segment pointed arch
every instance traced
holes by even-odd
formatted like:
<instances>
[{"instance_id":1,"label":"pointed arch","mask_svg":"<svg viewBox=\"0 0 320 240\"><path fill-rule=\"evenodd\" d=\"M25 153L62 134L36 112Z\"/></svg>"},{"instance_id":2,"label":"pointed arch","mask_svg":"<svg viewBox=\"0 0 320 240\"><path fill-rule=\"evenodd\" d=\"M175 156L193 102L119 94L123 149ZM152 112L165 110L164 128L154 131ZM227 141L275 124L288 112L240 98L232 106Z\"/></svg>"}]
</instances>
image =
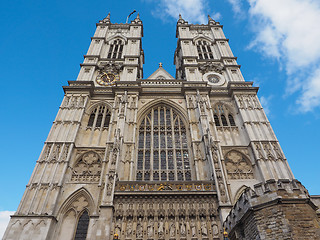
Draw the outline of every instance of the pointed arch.
<instances>
[{"instance_id":1,"label":"pointed arch","mask_svg":"<svg viewBox=\"0 0 320 240\"><path fill-rule=\"evenodd\" d=\"M206 36L202 35L198 36L200 35L197 36L192 39L192 40L195 45L198 41L204 40L202 41L208 41L206 42L212 43L212 39Z\"/></svg>"},{"instance_id":2,"label":"pointed arch","mask_svg":"<svg viewBox=\"0 0 320 240\"><path fill-rule=\"evenodd\" d=\"M138 115L137 122L139 126L141 122L142 121L145 114L154 107L158 105L166 105L173 108L180 116L184 122L184 123L186 126L188 122L187 118L188 119L186 110L179 105L175 102L171 100L165 99L155 99L146 104L138 110Z\"/></svg>"},{"instance_id":3,"label":"pointed arch","mask_svg":"<svg viewBox=\"0 0 320 240\"><path fill-rule=\"evenodd\" d=\"M120 39L124 41L125 44L127 44L128 40L124 35L117 33L119 34L116 34L107 38L106 41L107 44L111 44L114 40Z\"/></svg>"},{"instance_id":4,"label":"pointed arch","mask_svg":"<svg viewBox=\"0 0 320 240\"><path fill-rule=\"evenodd\" d=\"M61 240L70 239L74 238L79 221L80 217L82 216L84 212L87 212L89 217L96 214L96 210L95 206L94 201L91 194L83 186L69 196L64 202L61 207L58 211L58 216L57 239Z\"/></svg>"},{"instance_id":5,"label":"pointed arch","mask_svg":"<svg viewBox=\"0 0 320 240\"><path fill-rule=\"evenodd\" d=\"M237 191L235 195L234 196L234 203L236 203L241 196L249 187L246 185L242 185Z\"/></svg>"},{"instance_id":6,"label":"pointed arch","mask_svg":"<svg viewBox=\"0 0 320 240\"><path fill-rule=\"evenodd\" d=\"M73 209L77 212L81 212L83 209L87 209L90 215L95 214L96 214L95 206L94 201L92 196L88 191L88 190L83 187L81 187L69 196L64 202L58 212L58 215L65 214L68 210ZM77 200L81 198L82 197L86 200L88 204L81 209L74 206L73 205Z\"/></svg>"}]
</instances>

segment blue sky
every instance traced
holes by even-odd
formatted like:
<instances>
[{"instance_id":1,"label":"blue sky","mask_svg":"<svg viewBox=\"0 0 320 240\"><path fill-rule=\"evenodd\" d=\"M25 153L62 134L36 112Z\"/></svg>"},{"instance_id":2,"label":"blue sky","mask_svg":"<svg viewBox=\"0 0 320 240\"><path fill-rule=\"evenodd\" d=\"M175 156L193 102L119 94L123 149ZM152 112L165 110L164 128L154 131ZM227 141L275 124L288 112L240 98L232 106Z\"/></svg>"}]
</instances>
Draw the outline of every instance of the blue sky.
<instances>
[{"instance_id":1,"label":"blue sky","mask_svg":"<svg viewBox=\"0 0 320 240\"><path fill-rule=\"evenodd\" d=\"M125 22L127 15L135 9L139 12L144 25L143 48L145 52L144 79L156 71L159 61L172 76L176 75L173 60L174 51L176 47L175 28L179 12L190 23L207 22L207 13L224 25L224 32L239 63L246 81L254 81L256 86L260 86L259 96L295 176L299 180L305 185L311 194L320 194L319 177L319 151L320 120L319 116L320 94L320 21L320 3L315 0L271 0L186 0L88 1L81 0L73 1L39 1L34 0L24 1L11 0L1 4L0 11L2 18L0 35L2 94L1 109L1 146L0 150L2 171L0 178L0 237L2 219L7 219L4 211L15 211L19 203L63 97L62 85L67 85L67 80L75 80L95 29L95 23L102 19L110 12L112 23Z\"/></svg>"}]
</instances>

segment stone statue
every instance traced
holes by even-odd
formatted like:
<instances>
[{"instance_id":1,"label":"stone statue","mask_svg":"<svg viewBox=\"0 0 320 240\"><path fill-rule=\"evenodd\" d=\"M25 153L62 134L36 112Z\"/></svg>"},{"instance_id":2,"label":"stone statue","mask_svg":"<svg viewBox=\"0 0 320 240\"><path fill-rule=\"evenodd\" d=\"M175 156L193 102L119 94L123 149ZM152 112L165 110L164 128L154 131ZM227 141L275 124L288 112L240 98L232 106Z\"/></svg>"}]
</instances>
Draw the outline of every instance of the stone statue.
<instances>
[{"instance_id":1,"label":"stone statue","mask_svg":"<svg viewBox=\"0 0 320 240\"><path fill-rule=\"evenodd\" d=\"M116 234L120 235L121 233L121 220L119 217L116 222L115 231Z\"/></svg>"},{"instance_id":2,"label":"stone statue","mask_svg":"<svg viewBox=\"0 0 320 240\"><path fill-rule=\"evenodd\" d=\"M202 236L207 236L208 234L207 229L207 225L205 220L204 217L201 217L201 230Z\"/></svg>"},{"instance_id":3,"label":"stone statue","mask_svg":"<svg viewBox=\"0 0 320 240\"><path fill-rule=\"evenodd\" d=\"M180 234L181 236L185 236L186 234L186 227L184 219L182 217L180 224Z\"/></svg>"},{"instance_id":4,"label":"stone statue","mask_svg":"<svg viewBox=\"0 0 320 240\"><path fill-rule=\"evenodd\" d=\"M194 218L191 218L190 226L191 230L192 237L195 237L196 235L196 226Z\"/></svg>"},{"instance_id":5,"label":"stone statue","mask_svg":"<svg viewBox=\"0 0 320 240\"><path fill-rule=\"evenodd\" d=\"M174 237L175 235L175 222L172 220L170 223L169 229L170 237Z\"/></svg>"},{"instance_id":6,"label":"stone statue","mask_svg":"<svg viewBox=\"0 0 320 240\"><path fill-rule=\"evenodd\" d=\"M140 216L137 224L136 233L137 238L143 238L143 232L142 219Z\"/></svg>"},{"instance_id":7,"label":"stone statue","mask_svg":"<svg viewBox=\"0 0 320 240\"><path fill-rule=\"evenodd\" d=\"M164 222L163 217L161 217L159 222L158 225L158 232L159 238L165 237L164 236Z\"/></svg>"},{"instance_id":8,"label":"stone statue","mask_svg":"<svg viewBox=\"0 0 320 240\"><path fill-rule=\"evenodd\" d=\"M133 219L129 218L127 223L126 230L126 234L127 238L131 237L132 231L132 220Z\"/></svg>"},{"instance_id":9,"label":"stone statue","mask_svg":"<svg viewBox=\"0 0 320 240\"><path fill-rule=\"evenodd\" d=\"M147 229L147 236L149 237L153 237L154 231L154 223L152 218L149 218Z\"/></svg>"}]
</instances>

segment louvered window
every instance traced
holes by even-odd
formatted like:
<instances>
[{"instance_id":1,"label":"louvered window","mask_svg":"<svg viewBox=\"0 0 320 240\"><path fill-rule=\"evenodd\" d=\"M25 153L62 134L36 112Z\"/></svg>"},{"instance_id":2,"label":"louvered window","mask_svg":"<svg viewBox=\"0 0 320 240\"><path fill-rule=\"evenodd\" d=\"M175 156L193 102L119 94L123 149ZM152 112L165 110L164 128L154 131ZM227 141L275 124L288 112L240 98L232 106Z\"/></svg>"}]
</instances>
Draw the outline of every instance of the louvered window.
<instances>
[{"instance_id":1,"label":"louvered window","mask_svg":"<svg viewBox=\"0 0 320 240\"><path fill-rule=\"evenodd\" d=\"M92 111L89 118L88 122L87 127L108 127L110 122L111 115L109 110L107 107L103 106L99 106L93 110Z\"/></svg>"},{"instance_id":2,"label":"louvered window","mask_svg":"<svg viewBox=\"0 0 320 240\"><path fill-rule=\"evenodd\" d=\"M196 43L199 59L214 59L212 50L211 45L209 42L202 40L201 40Z\"/></svg>"},{"instance_id":3,"label":"louvered window","mask_svg":"<svg viewBox=\"0 0 320 240\"><path fill-rule=\"evenodd\" d=\"M122 57L123 50L124 44L122 40L118 39L116 40L114 40L110 45L110 46L107 58L112 59L121 59Z\"/></svg>"},{"instance_id":4,"label":"louvered window","mask_svg":"<svg viewBox=\"0 0 320 240\"><path fill-rule=\"evenodd\" d=\"M229 109L225 107L225 106L221 104L217 104L213 110L214 110L214 118L215 124L217 127L224 126L222 127L232 126L236 126L236 124L233 116Z\"/></svg>"}]
</instances>

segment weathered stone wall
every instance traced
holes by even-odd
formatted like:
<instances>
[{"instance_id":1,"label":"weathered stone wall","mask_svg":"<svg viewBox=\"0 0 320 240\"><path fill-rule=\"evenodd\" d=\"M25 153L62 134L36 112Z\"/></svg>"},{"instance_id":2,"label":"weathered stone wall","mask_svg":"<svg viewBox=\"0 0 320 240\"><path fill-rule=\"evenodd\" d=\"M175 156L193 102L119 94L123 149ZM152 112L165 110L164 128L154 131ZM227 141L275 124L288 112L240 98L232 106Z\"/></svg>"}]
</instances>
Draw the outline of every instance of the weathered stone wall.
<instances>
[{"instance_id":1,"label":"weathered stone wall","mask_svg":"<svg viewBox=\"0 0 320 240\"><path fill-rule=\"evenodd\" d=\"M261 184L255 186L255 191L248 189L243 194L233 208L224 224L229 234L229 240L240 239L320 239L320 228L316 210L318 208L310 201L310 197L304 187L297 181L288 182L286 181L279 181L277 182L269 182L262 188Z\"/></svg>"}]
</instances>

